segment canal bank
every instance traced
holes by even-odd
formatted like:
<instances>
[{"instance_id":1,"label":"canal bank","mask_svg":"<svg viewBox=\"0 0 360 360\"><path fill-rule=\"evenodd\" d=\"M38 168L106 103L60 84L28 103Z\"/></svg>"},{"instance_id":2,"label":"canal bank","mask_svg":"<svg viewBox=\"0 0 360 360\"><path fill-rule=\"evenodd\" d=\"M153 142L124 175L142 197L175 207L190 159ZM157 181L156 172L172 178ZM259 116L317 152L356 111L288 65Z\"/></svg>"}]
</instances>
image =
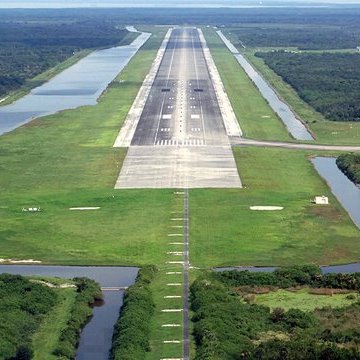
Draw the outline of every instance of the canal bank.
<instances>
[{"instance_id":1,"label":"canal bank","mask_svg":"<svg viewBox=\"0 0 360 360\"><path fill-rule=\"evenodd\" d=\"M66 279L70 279L76 277L87 277L94 280L99 283L101 287L109 290L103 290L104 300L103 304L94 307L92 317L82 331L76 357L77 360L108 360L112 342L113 328L117 320L123 300L124 290L116 290L119 288L125 288L134 284L139 269L135 267L92 267L70 266L48 266L26 265L0 265L0 272L25 276L36 276L57 277Z\"/></svg>"}]
</instances>

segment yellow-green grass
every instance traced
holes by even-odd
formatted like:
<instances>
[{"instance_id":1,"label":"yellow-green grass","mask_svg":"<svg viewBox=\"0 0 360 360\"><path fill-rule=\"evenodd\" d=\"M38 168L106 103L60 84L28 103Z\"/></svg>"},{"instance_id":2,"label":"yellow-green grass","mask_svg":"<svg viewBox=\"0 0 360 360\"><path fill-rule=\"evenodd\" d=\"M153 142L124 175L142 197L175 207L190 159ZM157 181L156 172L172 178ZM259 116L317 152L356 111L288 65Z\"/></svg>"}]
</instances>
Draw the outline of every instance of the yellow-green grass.
<instances>
[{"instance_id":1,"label":"yellow-green grass","mask_svg":"<svg viewBox=\"0 0 360 360\"><path fill-rule=\"evenodd\" d=\"M257 51L261 51L261 49L248 49L243 53L247 58L277 92L281 98L285 100L299 117L307 124L315 135L317 142L327 144L359 145L360 139L360 122L339 122L326 120L324 116L309 105L300 98L296 91L271 69L266 65L263 59L259 58L253 54ZM279 140L278 138L274 138L274 140Z\"/></svg>"},{"instance_id":2,"label":"yellow-green grass","mask_svg":"<svg viewBox=\"0 0 360 360\"><path fill-rule=\"evenodd\" d=\"M34 351L34 360L55 360L59 358L52 353L56 349L61 332L65 327L70 315L71 309L75 299L76 293L75 289L60 289L56 290L58 295L58 303L46 316L43 320L39 328L33 337L32 343Z\"/></svg>"},{"instance_id":3,"label":"yellow-green grass","mask_svg":"<svg viewBox=\"0 0 360 360\"><path fill-rule=\"evenodd\" d=\"M201 267L235 265L289 265L309 263L324 264L349 263L358 261L360 254L360 233L325 183L319 176L309 160L310 152L265 148L248 148L234 148L234 154L244 187L243 189L207 189L191 190L190 195L190 249L190 260L192 265ZM248 208L253 205L273 205L285 207L283 211L252 211ZM316 206L310 203L316 194L329 196L330 206Z\"/></svg>"},{"instance_id":4,"label":"yellow-green grass","mask_svg":"<svg viewBox=\"0 0 360 360\"><path fill-rule=\"evenodd\" d=\"M97 106L83 107L36 120L0 138L0 256L7 258L34 258L48 263L65 264L130 264L159 263L159 245L166 240L166 228L164 224L168 218L172 192L168 190L140 190L114 191L113 187L126 154L126 149L113 149L112 145L143 80L148 72L166 29L158 29L154 35L110 86ZM101 206L100 210L91 212L69 211L71 206ZM22 207L40 206L42 211L38 213L22 213Z\"/></svg>"},{"instance_id":5,"label":"yellow-green grass","mask_svg":"<svg viewBox=\"0 0 360 360\"><path fill-rule=\"evenodd\" d=\"M29 93L32 89L41 85L71 66L73 65L83 58L90 54L93 50L89 49L85 49L77 52L75 54L64 61L40 74L31 79L28 79L24 85L20 89L10 92L4 101L0 105L1 106L7 105L15 101ZM139 34L130 32L122 39L119 45L127 45L131 43Z\"/></svg>"},{"instance_id":6,"label":"yellow-green grass","mask_svg":"<svg viewBox=\"0 0 360 360\"><path fill-rule=\"evenodd\" d=\"M312 311L318 308L330 307L335 308L339 308L347 306L359 300L357 293L341 293L330 295L324 295L310 294L309 289L305 288L297 291L291 291L284 289L280 289L276 291L272 291L266 294L255 295L255 303L261 305L267 306L272 309L281 307L285 310L293 308L299 309L303 311Z\"/></svg>"},{"instance_id":7,"label":"yellow-green grass","mask_svg":"<svg viewBox=\"0 0 360 360\"><path fill-rule=\"evenodd\" d=\"M267 140L290 140L292 139L287 130L281 121L273 111L231 53L230 53L214 30L207 28L204 32L210 50L237 118L245 137Z\"/></svg>"}]
</instances>

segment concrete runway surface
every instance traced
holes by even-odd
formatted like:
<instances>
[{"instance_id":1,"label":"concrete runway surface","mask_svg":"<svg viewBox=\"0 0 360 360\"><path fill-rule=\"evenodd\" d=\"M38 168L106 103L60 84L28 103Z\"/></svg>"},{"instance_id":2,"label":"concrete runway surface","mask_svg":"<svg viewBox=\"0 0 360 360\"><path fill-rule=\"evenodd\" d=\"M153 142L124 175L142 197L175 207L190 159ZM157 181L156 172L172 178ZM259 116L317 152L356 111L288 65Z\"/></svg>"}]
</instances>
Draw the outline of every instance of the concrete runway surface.
<instances>
[{"instance_id":1,"label":"concrete runway surface","mask_svg":"<svg viewBox=\"0 0 360 360\"><path fill-rule=\"evenodd\" d=\"M224 187L228 188L241 187L241 183L225 128L215 91L208 68L198 30L194 28L177 28L172 31L155 78L141 114L120 174L115 186L116 189L131 188L195 188Z\"/></svg>"}]
</instances>

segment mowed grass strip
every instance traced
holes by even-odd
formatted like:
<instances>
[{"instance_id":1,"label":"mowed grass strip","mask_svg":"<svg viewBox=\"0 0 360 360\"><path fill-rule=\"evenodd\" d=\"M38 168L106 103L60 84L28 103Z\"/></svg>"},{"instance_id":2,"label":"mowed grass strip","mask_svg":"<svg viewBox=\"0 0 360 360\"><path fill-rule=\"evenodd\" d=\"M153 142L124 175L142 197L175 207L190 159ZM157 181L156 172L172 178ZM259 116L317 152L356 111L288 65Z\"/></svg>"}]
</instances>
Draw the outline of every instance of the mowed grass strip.
<instances>
[{"instance_id":1,"label":"mowed grass strip","mask_svg":"<svg viewBox=\"0 0 360 360\"><path fill-rule=\"evenodd\" d=\"M22 259L34 258L46 263L67 264L104 264L108 265L158 263L160 256L158 248L166 235L165 223L169 216L170 190L138 190L114 191L113 187L122 165L127 149L112 149L113 143L144 78L148 72L165 33L166 29L157 29L151 38L110 86L96 106L83 107L36 120L0 138L0 257ZM101 206L99 211L68 211L71 206ZM41 207L41 213L22 212L23 207Z\"/></svg>"},{"instance_id":2,"label":"mowed grass strip","mask_svg":"<svg viewBox=\"0 0 360 360\"><path fill-rule=\"evenodd\" d=\"M245 137L267 140L291 140L292 138L282 122L273 111L244 71L235 58L228 50L220 38L213 29L206 29L204 32L210 50L233 108Z\"/></svg>"},{"instance_id":3,"label":"mowed grass strip","mask_svg":"<svg viewBox=\"0 0 360 360\"><path fill-rule=\"evenodd\" d=\"M262 75L266 80L290 106L294 111L310 128L316 137L316 141L323 144L352 145L358 145L360 141L360 122L347 122L329 121L321 114L300 98L295 89L294 89L270 68L266 65L263 59L259 58L253 54L257 51L263 51L261 47L260 49L247 49L244 53L246 57L252 64Z\"/></svg>"},{"instance_id":4,"label":"mowed grass strip","mask_svg":"<svg viewBox=\"0 0 360 360\"><path fill-rule=\"evenodd\" d=\"M54 360L58 358L53 353L57 346L61 332L65 327L70 315L70 311L73 305L75 299L76 293L75 289L68 288L70 289L61 289L57 290L59 299L58 303L54 308L43 320L38 331L37 331L33 337L34 360Z\"/></svg>"},{"instance_id":5,"label":"mowed grass strip","mask_svg":"<svg viewBox=\"0 0 360 360\"><path fill-rule=\"evenodd\" d=\"M253 148L234 148L234 154L244 187L243 189L207 189L191 190L190 195L190 240L190 261L192 265L203 267L235 265L289 265L309 263L324 264L349 263L358 261L360 254L360 232L354 225L345 211L334 197L326 184L319 176L308 159L311 153L303 151L290 151L281 149ZM252 211L248 208L253 205L271 205L284 207L283 211ZM316 194L329 196L330 206L316 206L310 203Z\"/></svg>"}]
</instances>

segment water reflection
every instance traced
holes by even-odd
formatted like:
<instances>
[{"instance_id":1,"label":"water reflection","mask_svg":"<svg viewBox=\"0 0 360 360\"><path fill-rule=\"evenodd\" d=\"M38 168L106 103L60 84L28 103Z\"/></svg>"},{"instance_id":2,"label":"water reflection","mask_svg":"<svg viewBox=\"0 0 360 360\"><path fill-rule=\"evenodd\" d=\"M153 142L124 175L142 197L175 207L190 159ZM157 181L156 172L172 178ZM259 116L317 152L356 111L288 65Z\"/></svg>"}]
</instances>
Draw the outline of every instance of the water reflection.
<instances>
[{"instance_id":1,"label":"water reflection","mask_svg":"<svg viewBox=\"0 0 360 360\"><path fill-rule=\"evenodd\" d=\"M274 111L281 119L286 126L291 135L298 140L314 140L311 134L300 120L296 118L294 114L286 103L284 103L262 77L240 53L233 45L223 34L221 31L217 31L218 34L228 48L233 54L237 60L249 77L254 83Z\"/></svg>"},{"instance_id":2,"label":"water reflection","mask_svg":"<svg viewBox=\"0 0 360 360\"><path fill-rule=\"evenodd\" d=\"M95 51L74 65L67 69L43 85L34 89L27 95L12 104L0 107L0 135L10 131L30 121L35 118L55 113L62 110L71 109L86 105L95 105L99 97L109 84L126 65L144 43L147 41L151 34L147 33L141 33L130 45Z\"/></svg>"},{"instance_id":3,"label":"water reflection","mask_svg":"<svg viewBox=\"0 0 360 360\"><path fill-rule=\"evenodd\" d=\"M311 160L320 176L324 178L329 185L331 190L345 209L349 214L356 226L360 229L360 189L342 173L336 164L336 158L322 157L317 157Z\"/></svg>"}]
</instances>

